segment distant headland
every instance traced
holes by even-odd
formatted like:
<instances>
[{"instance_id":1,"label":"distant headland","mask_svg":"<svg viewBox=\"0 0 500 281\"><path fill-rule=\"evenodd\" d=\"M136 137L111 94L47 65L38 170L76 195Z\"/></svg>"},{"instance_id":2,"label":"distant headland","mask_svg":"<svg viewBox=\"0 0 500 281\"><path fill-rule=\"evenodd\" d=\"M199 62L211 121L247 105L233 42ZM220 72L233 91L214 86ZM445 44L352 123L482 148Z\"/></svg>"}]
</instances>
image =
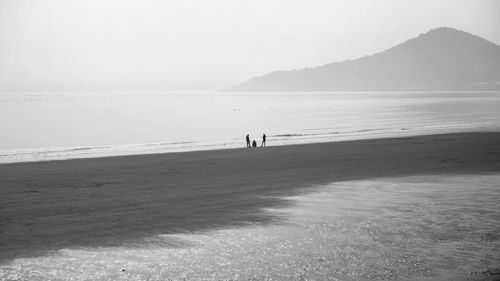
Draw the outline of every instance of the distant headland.
<instances>
[{"instance_id":1,"label":"distant headland","mask_svg":"<svg viewBox=\"0 0 500 281\"><path fill-rule=\"evenodd\" d=\"M475 35L455 29L446 27L440 27L427 32L382 52L352 60L331 63L316 67L297 70L278 71L250 79L246 82L225 89L225 91L380 91L397 91L456 90L500 90L500 46Z\"/></svg>"}]
</instances>

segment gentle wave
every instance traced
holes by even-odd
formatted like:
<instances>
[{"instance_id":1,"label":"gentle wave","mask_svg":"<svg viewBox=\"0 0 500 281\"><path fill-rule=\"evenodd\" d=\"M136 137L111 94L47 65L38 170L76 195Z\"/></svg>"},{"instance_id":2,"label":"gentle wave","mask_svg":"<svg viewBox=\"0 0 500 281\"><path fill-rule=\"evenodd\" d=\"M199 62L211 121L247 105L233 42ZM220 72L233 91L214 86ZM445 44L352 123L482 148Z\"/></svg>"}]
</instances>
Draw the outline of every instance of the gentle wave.
<instances>
[{"instance_id":1,"label":"gentle wave","mask_svg":"<svg viewBox=\"0 0 500 281\"><path fill-rule=\"evenodd\" d=\"M312 134L314 133L300 134L285 134L271 135L271 137L296 137L311 136L332 135L342 134L353 133L362 133L380 131L385 131L392 130L389 128L381 128L379 129L365 129L349 131L342 131L344 132L338 131L320 133ZM406 128L399 128L399 130L409 130ZM314 129L309 129L312 130Z\"/></svg>"},{"instance_id":2,"label":"gentle wave","mask_svg":"<svg viewBox=\"0 0 500 281\"><path fill-rule=\"evenodd\" d=\"M106 146L62 147L27 149L0 150L0 163L30 162L35 161L58 160L78 158L84 158L114 156L161 153L193 151L224 149L237 148L246 146L242 137L224 140L205 142L186 141L178 142L169 142L126 144ZM355 130L322 132L313 134L311 133L294 133L269 135L267 141L267 145L274 146L347 140L373 138L393 137L401 136L468 131L489 129L484 123L482 124L448 124L445 126L432 125L413 128L402 127L400 128L375 128Z\"/></svg>"}]
</instances>

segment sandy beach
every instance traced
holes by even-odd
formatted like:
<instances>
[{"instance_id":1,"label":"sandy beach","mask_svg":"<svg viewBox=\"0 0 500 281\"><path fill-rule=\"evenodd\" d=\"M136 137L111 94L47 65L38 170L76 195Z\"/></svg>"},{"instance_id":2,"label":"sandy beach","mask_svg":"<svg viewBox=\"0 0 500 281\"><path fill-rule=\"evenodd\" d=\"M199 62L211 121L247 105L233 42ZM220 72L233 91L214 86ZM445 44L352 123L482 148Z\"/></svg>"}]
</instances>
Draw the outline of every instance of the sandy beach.
<instances>
[{"instance_id":1,"label":"sandy beach","mask_svg":"<svg viewBox=\"0 0 500 281\"><path fill-rule=\"evenodd\" d=\"M307 187L341 181L422 175L441 175L492 174L500 172L500 133L461 133L400 138L376 139L328 143L282 146L253 149L237 149L56 161L8 164L0 165L0 257L2 264L16 258L43 255L50 251L66 248L116 246L126 243L133 243L158 234L187 233L238 226L264 224L273 221L273 216L261 209L285 206L289 203L284 197L307 191Z\"/></svg>"}]
</instances>

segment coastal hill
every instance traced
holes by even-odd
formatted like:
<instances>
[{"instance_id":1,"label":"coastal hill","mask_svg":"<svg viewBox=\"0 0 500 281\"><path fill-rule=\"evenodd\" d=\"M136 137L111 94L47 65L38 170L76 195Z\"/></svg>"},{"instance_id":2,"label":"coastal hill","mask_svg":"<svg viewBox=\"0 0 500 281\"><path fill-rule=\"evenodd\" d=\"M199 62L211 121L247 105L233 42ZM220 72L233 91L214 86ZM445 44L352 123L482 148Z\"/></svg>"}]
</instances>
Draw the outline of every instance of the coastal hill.
<instances>
[{"instance_id":1,"label":"coastal hill","mask_svg":"<svg viewBox=\"0 0 500 281\"><path fill-rule=\"evenodd\" d=\"M441 27L427 32L382 52L352 60L332 63L317 67L298 70L278 71L262 76L253 78L246 82L226 89L225 91L385 91L412 90L500 90L500 46L474 35L451 28Z\"/></svg>"}]
</instances>

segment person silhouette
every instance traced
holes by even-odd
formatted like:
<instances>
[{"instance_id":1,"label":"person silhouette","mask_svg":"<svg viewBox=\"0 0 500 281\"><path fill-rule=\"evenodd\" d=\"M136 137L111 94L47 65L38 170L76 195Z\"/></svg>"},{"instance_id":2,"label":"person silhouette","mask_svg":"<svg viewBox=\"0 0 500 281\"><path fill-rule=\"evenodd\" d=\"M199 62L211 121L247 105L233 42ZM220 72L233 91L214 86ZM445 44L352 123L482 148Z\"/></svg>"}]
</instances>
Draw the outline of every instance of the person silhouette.
<instances>
[{"instance_id":1,"label":"person silhouette","mask_svg":"<svg viewBox=\"0 0 500 281\"><path fill-rule=\"evenodd\" d=\"M262 142L261 147L265 147L266 145L266 136L264 133L262 137Z\"/></svg>"},{"instance_id":2,"label":"person silhouette","mask_svg":"<svg viewBox=\"0 0 500 281\"><path fill-rule=\"evenodd\" d=\"M253 139L252 147L257 147L257 142L254 140Z\"/></svg>"},{"instance_id":3,"label":"person silhouette","mask_svg":"<svg viewBox=\"0 0 500 281\"><path fill-rule=\"evenodd\" d=\"M248 133L246 137L246 142L247 148L251 147L249 135Z\"/></svg>"}]
</instances>

